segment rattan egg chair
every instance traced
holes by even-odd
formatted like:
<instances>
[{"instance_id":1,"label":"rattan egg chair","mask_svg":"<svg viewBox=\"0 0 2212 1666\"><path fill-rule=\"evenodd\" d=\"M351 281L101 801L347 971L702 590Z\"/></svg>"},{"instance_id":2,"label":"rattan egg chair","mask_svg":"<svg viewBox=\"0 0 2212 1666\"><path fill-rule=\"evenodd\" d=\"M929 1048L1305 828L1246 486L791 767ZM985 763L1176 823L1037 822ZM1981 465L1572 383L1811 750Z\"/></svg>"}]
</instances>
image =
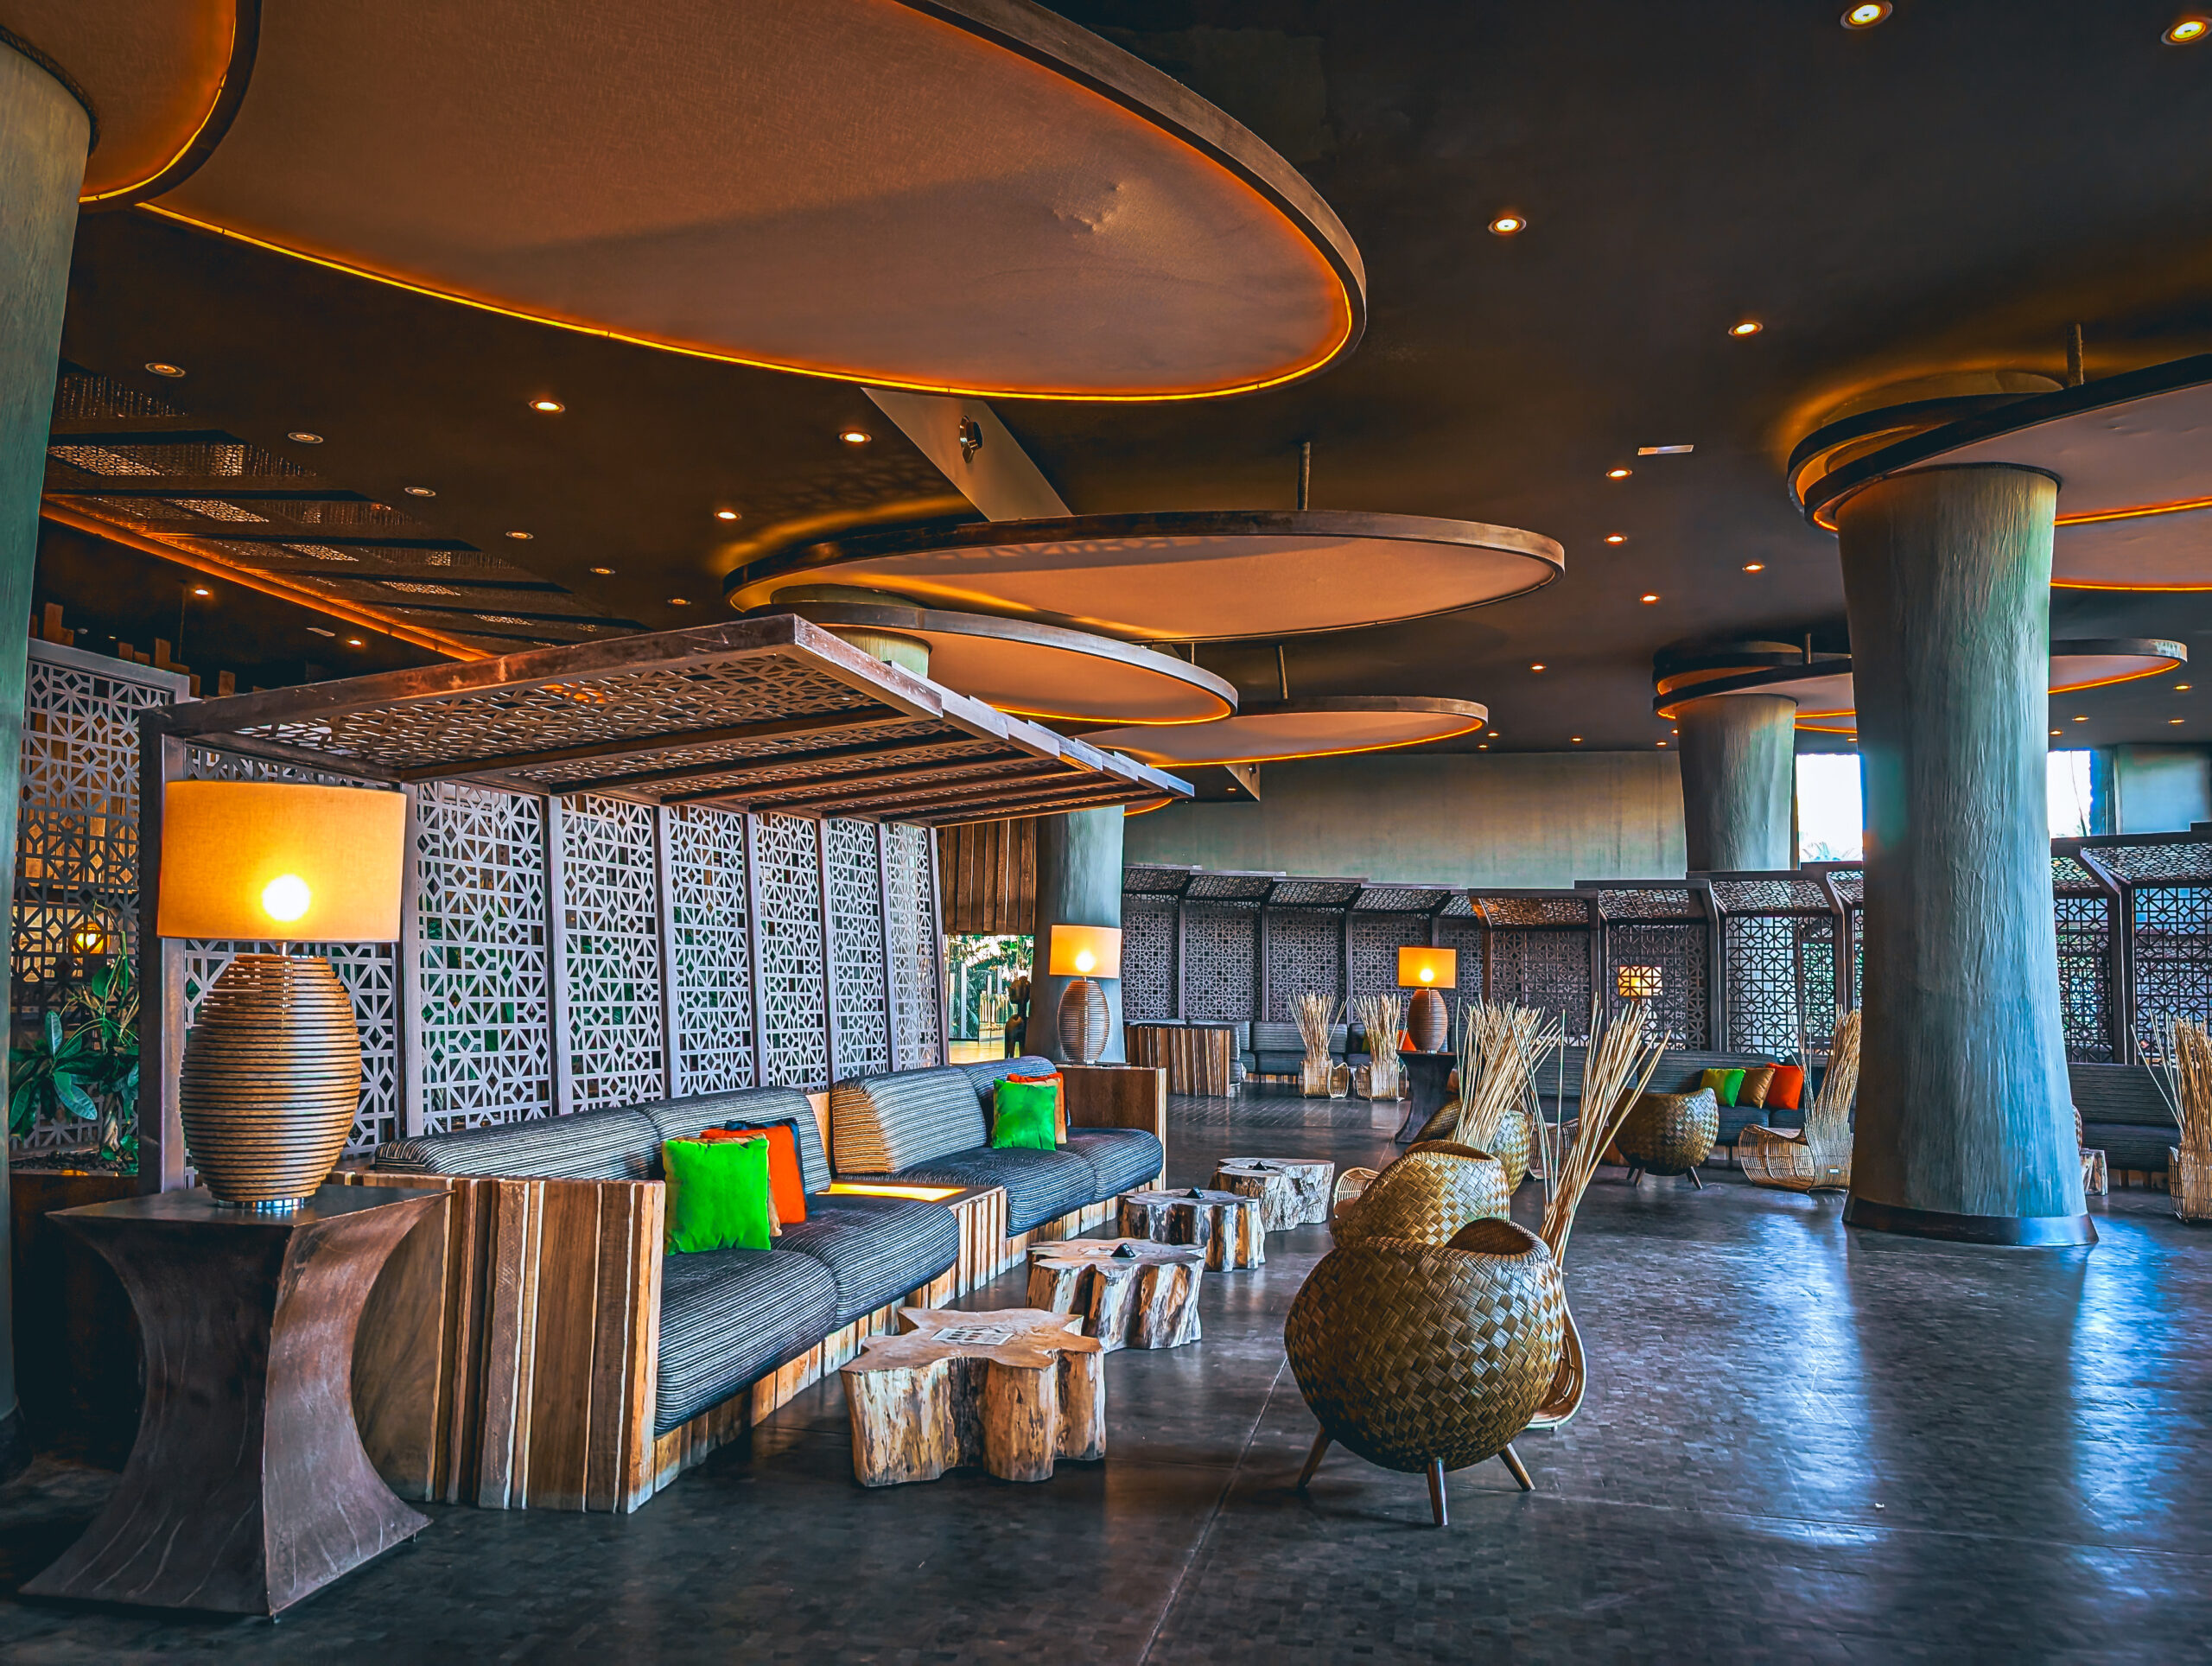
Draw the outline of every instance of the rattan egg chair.
<instances>
[{"instance_id":1,"label":"rattan egg chair","mask_svg":"<svg viewBox=\"0 0 2212 1666\"><path fill-rule=\"evenodd\" d=\"M1646 1172L1656 1176L1688 1175L1700 1190L1703 1188L1696 1167L1711 1152L1719 1134L1718 1099L1712 1088L1701 1088L1688 1093L1645 1093L1637 1101L1614 1142L1630 1167L1629 1183L1632 1185Z\"/></svg>"},{"instance_id":2,"label":"rattan egg chair","mask_svg":"<svg viewBox=\"0 0 2212 1666\"><path fill-rule=\"evenodd\" d=\"M1534 1131L1527 1111L1515 1107L1502 1119L1491 1154L1499 1160L1509 1192L1515 1190L1528 1175ZM1459 1100L1450 1099L1422 1125L1414 1136L1414 1143L1452 1141L1456 1131L1460 1110Z\"/></svg>"},{"instance_id":3,"label":"rattan egg chair","mask_svg":"<svg viewBox=\"0 0 2212 1666\"><path fill-rule=\"evenodd\" d=\"M1544 1400L1560 1363L1565 1300L1557 1265L1541 1238L1509 1220L1480 1218L1462 1228L1445 1244L1380 1237L1343 1245L1321 1259L1294 1301L1286 1323L1285 1347L1297 1382L1321 1427L1296 1485L1303 1491L1333 1441L1382 1468L1427 1476L1435 1525L1447 1525L1445 1473L1497 1456L1525 1491L1533 1485L1510 1444Z\"/></svg>"},{"instance_id":4,"label":"rattan egg chair","mask_svg":"<svg viewBox=\"0 0 2212 1666\"><path fill-rule=\"evenodd\" d=\"M1510 1198L1498 1160L1471 1148L1443 1141L1415 1144L1363 1186L1352 1201L1339 1201L1331 1224L1335 1241L1340 1245L1379 1237L1442 1245L1471 1220L1508 1215Z\"/></svg>"}]
</instances>

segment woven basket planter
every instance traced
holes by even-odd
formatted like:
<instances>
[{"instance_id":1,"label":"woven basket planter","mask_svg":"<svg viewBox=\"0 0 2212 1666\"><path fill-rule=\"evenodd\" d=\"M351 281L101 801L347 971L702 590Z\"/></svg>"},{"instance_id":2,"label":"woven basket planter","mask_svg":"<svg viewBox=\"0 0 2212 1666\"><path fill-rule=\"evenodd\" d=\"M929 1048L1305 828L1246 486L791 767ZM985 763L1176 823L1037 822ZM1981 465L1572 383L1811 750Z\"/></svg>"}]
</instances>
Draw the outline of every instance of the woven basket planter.
<instances>
[{"instance_id":1,"label":"woven basket planter","mask_svg":"<svg viewBox=\"0 0 2212 1666\"><path fill-rule=\"evenodd\" d=\"M1513 1192L1529 1172L1534 1129L1527 1112L1516 1107L1502 1119L1491 1154L1499 1161L1509 1192ZM1452 1141L1460 1111L1459 1101L1452 1098L1424 1123L1414 1137L1414 1143Z\"/></svg>"},{"instance_id":2,"label":"woven basket planter","mask_svg":"<svg viewBox=\"0 0 2212 1666\"><path fill-rule=\"evenodd\" d=\"M1709 1087L1686 1093L1646 1093L1640 1097L1622 1128L1615 1144L1631 1168L1662 1176L1691 1174L1713 1148L1719 1130L1718 1098Z\"/></svg>"},{"instance_id":3,"label":"woven basket planter","mask_svg":"<svg viewBox=\"0 0 2212 1666\"><path fill-rule=\"evenodd\" d=\"M1332 1231L1339 1245L1374 1238L1391 1238L1441 1245L1473 1220L1508 1216L1510 1196L1497 1159L1464 1146L1438 1141L1414 1146L1367 1184L1353 1203L1339 1200Z\"/></svg>"},{"instance_id":4,"label":"woven basket planter","mask_svg":"<svg viewBox=\"0 0 2212 1666\"><path fill-rule=\"evenodd\" d=\"M1293 1303L1286 1325L1285 1346L1301 1392L1329 1438L1381 1467L1407 1472L1462 1468L1502 1453L1543 1401L1558 1370L1565 1300L1557 1265L1540 1238L1509 1221L1483 1219L1461 1230L1448 1245L1380 1238L1339 1247L1319 1262Z\"/></svg>"},{"instance_id":5,"label":"woven basket planter","mask_svg":"<svg viewBox=\"0 0 2212 1666\"><path fill-rule=\"evenodd\" d=\"M2180 1220L2194 1223L2212 1222L2212 1161L2182 1148L2170 1148L2168 1185L2174 1211Z\"/></svg>"}]
</instances>

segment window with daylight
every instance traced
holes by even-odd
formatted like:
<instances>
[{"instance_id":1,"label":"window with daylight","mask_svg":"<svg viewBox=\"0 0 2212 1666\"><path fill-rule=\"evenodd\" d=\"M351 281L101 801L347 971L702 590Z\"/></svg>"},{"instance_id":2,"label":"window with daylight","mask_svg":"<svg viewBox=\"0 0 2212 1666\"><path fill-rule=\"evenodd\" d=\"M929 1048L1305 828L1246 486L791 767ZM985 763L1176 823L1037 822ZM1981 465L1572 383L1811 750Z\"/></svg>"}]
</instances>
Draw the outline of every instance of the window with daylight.
<instances>
[{"instance_id":1,"label":"window with daylight","mask_svg":"<svg viewBox=\"0 0 2212 1666\"><path fill-rule=\"evenodd\" d=\"M1796 759L1799 858L1802 862L1864 860L1860 758L1855 754L1804 754ZM2088 836L2096 831L2094 797L2095 753L2083 749L2056 751L2048 754L2047 798L2049 834L2053 838Z\"/></svg>"}]
</instances>

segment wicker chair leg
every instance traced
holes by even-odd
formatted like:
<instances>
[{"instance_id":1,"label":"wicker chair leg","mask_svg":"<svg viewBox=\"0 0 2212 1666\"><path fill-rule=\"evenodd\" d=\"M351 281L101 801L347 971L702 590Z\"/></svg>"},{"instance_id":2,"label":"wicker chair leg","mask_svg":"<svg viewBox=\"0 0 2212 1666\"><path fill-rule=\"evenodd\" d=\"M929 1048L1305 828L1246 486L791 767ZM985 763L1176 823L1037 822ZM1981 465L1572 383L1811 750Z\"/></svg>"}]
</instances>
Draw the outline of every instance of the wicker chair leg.
<instances>
[{"instance_id":1,"label":"wicker chair leg","mask_svg":"<svg viewBox=\"0 0 2212 1666\"><path fill-rule=\"evenodd\" d=\"M1696 1169L1694 1166L1688 1172L1688 1175L1696 1189L1700 1190L1704 1189L1702 1182Z\"/></svg>"},{"instance_id":2,"label":"wicker chair leg","mask_svg":"<svg viewBox=\"0 0 2212 1666\"><path fill-rule=\"evenodd\" d=\"M1508 1444L1498 1453L1500 1459L1509 1470L1521 1489L1525 1491L1534 1491L1533 1482L1526 1468L1511 1445Z\"/></svg>"},{"instance_id":3,"label":"wicker chair leg","mask_svg":"<svg viewBox=\"0 0 2212 1666\"><path fill-rule=\"evenodd\" d=\"M1315 1440L1299 1477L1294 1490L1303 1491L1317 1471L1332 1443L1332 1438L1324 1431L1317 1434Z\"/></svg>"},{"instance_id":4,"label":"wicker chair leg","mask_svg":"<svg viewBox=\"0 0 2212 1666\"><path fill-rule=\"evenodd\" d=\"M1441 1459L1431 1459L1427 1472L1435 1526L1444 1528L1449 1525L1445 1488L1445 1472Z\"/></svg>"}]
</instances>

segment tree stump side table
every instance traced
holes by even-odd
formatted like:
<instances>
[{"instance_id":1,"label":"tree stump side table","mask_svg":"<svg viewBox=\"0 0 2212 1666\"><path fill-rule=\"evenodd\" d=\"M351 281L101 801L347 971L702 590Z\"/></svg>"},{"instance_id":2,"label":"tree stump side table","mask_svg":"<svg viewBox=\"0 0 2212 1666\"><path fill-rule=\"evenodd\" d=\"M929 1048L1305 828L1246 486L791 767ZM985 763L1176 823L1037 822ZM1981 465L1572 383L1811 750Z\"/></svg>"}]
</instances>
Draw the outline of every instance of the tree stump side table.
<instances>
[{"instance_id":1,"label":"tree stump side table","mask_svg":"<svg viewBox=\"0 0 2212 1666\"><path fill-rule=\"evenodd\" d=\"M1336 1165L1327 1160L1233 1156L1222 1161L1212 1178L1212 1188L1258 1198L1262 1201L1264 1229L1270 1233L1310 1224L1326 1224L1330 1212Z\"/></svg>"},{"instance_id":2,"label":"tree stump side table","mask_svg":"<svg viewBox=\"0 0 2212 1666\"><path fill-rule=\"evenodd\" d=\"M115 1269L136 1308L143 1337L146 1393L140 1428L122 1478L102 1513L73 1547L23 1587L26 1594L240 1614L274 1615L429 1525L428 1518L400 1502L371 1466L353 1418L350 1383L355 1334L363 1304L391 1250L448 1192L442 1187L325 1186L293 1212L264 1213L219 1205L202 1189L173 1191L59 1211L51 1218L83 1237Z\"/></svg>"},{"instance_id":3,"label":"tree stump side table","mask_svg":"<svg viewBox=\"0 0 2212 1666\"><path fill-rule=\"evenodd\" d=\"M1234 1192L1192 1188L1185 1192L1136 1191L1121 1196L1118 1228L1122 1236L1167 1243L1188 1245L1205 1250L1207 1268L1216 1271L1241 1270L1265 1264L1265 1229L1260 1199Z\"/></svg>"},{"instance_id":4,"label":"tree stump side table","mask_svg":"<svg viewBox=\"0 0 2212 1666\"><path fill-rule=\"evenodd\" d=\"M901 1307L899 1335L872 1338L840 1370L848 1401L855 1478L865 1486L882 1486L938 1478L947 1469L980 1465L1002 1481L1049 1480L1058 1457L1095 1462L1105 1455L1105 1383L1101 1341L1080 1334L1080 1317L1030 1308L976 1312Z\"/></svg>"},{"instance_id":5,"label":"tree stump side table","mask_svg":"<svg viewBox=\"0 0 2212 1666\"><path fill-rule=\"evenodd\" d=\"M1174 1348L1201 1339L1197 1300L1207 1256L1196 1247L1125 1238L1110 1240L1070 1240L1031 1249L1027 1300L1035 1308L1083 1316L1087 1333L1106 1350Z\"/></svg>"}]
</instances>

